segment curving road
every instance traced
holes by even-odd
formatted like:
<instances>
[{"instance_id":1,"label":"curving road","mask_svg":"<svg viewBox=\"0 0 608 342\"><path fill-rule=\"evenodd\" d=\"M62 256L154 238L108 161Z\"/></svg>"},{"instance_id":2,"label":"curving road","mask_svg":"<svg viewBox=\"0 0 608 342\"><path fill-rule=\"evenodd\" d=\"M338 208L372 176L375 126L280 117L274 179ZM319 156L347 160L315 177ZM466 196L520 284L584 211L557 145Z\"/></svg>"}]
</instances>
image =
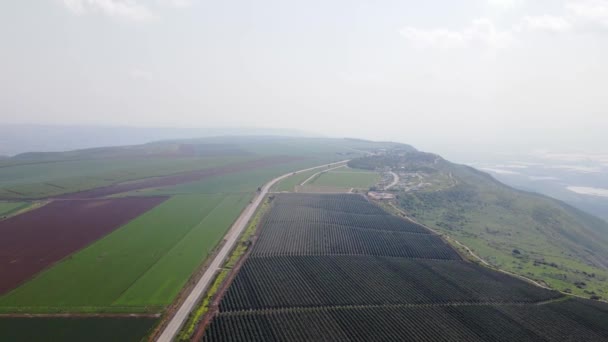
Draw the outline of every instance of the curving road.
<instances>
[{"instance_id":1,"label":"curving road","mask_svg":"<svg viewBox=\"0 0 608 342\"><path fill-rule=\"evenodd\" d=\"M390 171L392 172L388 172L393 176L393 182L392 182L383 189L386 190L387 190L398 184L400 179L399 178L398 174L395 174L397 173Z\"/></svg>"},{"instance_id":2,"label":"curving road","mask_svg":"<svg viewBox=\"0 0 608 342\"><path fill-rule=\"evenodd\" d=\"M224 238L225 243L195 286L172 318L159 337L156 341L163 342L169 342L173 340L202 296L238 240L238 238L255 212L258 207L262 202L271 187L281 180L292 175L294 172L290 172L274 179L265 184L257 194L254 199L243 211ZM302 170L295 172L304 172L333 165L339 163L347 162L348 160L336 162L337 163L326 164Z\"/></svg>"},{"instance_id":3,"label":"curving road","mask_svg":"<svg viewBox=\"0 0 608 342\"><path fill-rule=\"evenodd\" d=\"M345 163L344 165L340 165L320 171L314 174L298 185L302 186L306 184L319 174L333 170L341 168L345 166ZM332 165L335 164L337 163L333 163L332 164ZM338 162L338 163L342 163L343 162Z\"/></svg>"}]
</instances>

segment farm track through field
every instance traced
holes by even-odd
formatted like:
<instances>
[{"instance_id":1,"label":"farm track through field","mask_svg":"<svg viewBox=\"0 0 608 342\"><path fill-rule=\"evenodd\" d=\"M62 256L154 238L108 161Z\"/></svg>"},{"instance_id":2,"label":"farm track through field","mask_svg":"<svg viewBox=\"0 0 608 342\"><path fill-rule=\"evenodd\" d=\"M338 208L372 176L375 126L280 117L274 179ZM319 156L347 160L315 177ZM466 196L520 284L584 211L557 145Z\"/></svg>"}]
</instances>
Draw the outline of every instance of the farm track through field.
<instances>
[{"instance_id":1,"label":"farm track through field","mask_svg":"<svg viewBox=\"0 0 608 342\"><path fill-rule=\"evenodd\" d=\"M418 304L389 304L367 305L347 305L325 306L308 306L298 307L294 306L281 308L273 308L272 311L279 312L301 312L323 310L348 309L401 308L421 308L444 307L478 306L516 306L520 307L525 306L538 306L547 305L564 301L564 297L557 298L535 302L501 302L497 301L487 302L458 302L440 303ZM238 315L246 310L240 310L238 311L222 311L222 315ZM270 309L247 309L247 313L255 313L266 312Z\"/></svg>"}]
</instances>

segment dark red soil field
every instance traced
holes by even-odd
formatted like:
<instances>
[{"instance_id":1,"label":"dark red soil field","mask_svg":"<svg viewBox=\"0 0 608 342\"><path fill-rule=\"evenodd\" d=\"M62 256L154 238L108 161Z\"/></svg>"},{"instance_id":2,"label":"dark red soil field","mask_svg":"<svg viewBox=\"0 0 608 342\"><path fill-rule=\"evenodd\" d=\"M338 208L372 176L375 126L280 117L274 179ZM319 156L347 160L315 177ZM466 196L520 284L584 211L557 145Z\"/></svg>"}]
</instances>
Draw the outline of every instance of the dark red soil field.
<instances>
[{"instance_id":1,"label":"dark red soil field","mask_svg":"<svg viewBox=\"0 0 608 342\"><path fill-rule=\"evenodd\" d=\"M248 161L224 166L188 172L179 173L167 176L155 177L142 180L111 185L75 193L66 194L58 197L66 199L83 199L104 197L115 194L143 189L169 186L173 186L185 183L199 181L206 178L224 174L250 170L263 167L299 160L299 158L284 156L277 156Z\"/></svg>"},{"instance_id":2,"label":"dark red soil field","mask_svg":"<svg viewBox=\"0 0 608 342\"><path fill-rule=\"evenodd\" d=\"M116 229L145 212L165 201L167 197L132 197L128 198L89 200L56 200L38 209L4 220L0 222L0 295L9 291L49 266L88 245Z\"/></svg>"}]
</instances>

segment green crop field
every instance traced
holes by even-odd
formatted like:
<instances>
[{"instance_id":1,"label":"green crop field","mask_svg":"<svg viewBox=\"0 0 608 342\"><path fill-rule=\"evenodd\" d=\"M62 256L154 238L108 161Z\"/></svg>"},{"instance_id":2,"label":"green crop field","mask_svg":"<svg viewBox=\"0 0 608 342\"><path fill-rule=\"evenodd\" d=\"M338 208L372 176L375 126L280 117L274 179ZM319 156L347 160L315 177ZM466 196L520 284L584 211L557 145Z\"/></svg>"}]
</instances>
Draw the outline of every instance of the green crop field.
<instances>
[{"instance_id":1,"label":"green crop field","mask_svg":"<svg viewBox=\"0 0 608 342\"><path fill-rule=\"evenodd\" d=\"M275 188L275 191L294 191L295 186L300 184L307 179L320 171L320 169L312 170L295 174L279 182Z\"/></svg>"},{"instance_id":2,"label":"green crop field","mask_svg":"<svg viewBox=\"0 0 608 342\"><path fill-rule=\"evenodd\" d=\"M159 195L190 194L238 193L247 192L254 192L261 186L274 178L293 171L313 167L334 161L330 159L305 159L307 160L297 161L250 170L215 176L200 181L169 187L158 189L152 189L129 193L121 195L136 195L140 196Z\"/></svg>"},{"instance_id":3,"label":"green crop field","mask_svg":"<svg viewBox=\"0 0 608 342\"><path fill-rule=\"evenodd\" d=\"M112 318L100 317L78 318L7 318L2 317L0 321L0 341L22 342L41 341L78 341L99 342L114 341L119 342L123 341L127 342L140 341L147 335L157 320L150 318Z\"/></svg>"},{"instance_id":4,"label":"green crop field","mask_svg":"<svg viewBox=\"0 0 608 342\"><path fill-rule=\"evenodd\" d=\"M24 202L4 202L0 201L0 219L3 215L7 215L27 207L28 203Z\"/></svg>"},{"instance_id":5,"label":"green crop field","mask_svg":"<svg viewBox=\"0 0 608 342\"><path fill-rule=\"evenodd\" d=\"M300 184L307 179L319 171L320 170L310 170L312 171L302 172L288 177L277 184L275 188L276 191L294 191L295 186Z\"/></svg>"},{"instance_id":6,"label":"green crop field","mask_svg":"<svg viewBox=\"0 0 608 342\"><path fill-rule=\"evenodd\" d=\"M116 183L175 173L215 167L252 159L251 157L216 157L212 158L173 159L169 160L160 158L125 160L73 160L34 164L22 164L0 168L0 198L39 198L95 188Z\"/></svg>"},{"instance_id":7,"label":"green crop field","mask_svg":"<svg viewBox=\"0 0 608 342\"><path fill-rule=\"evenodd\" d=\"M346 188L367 189L380 181L380 175L375 172L359 172L337 171L342 169L338 169L335 171L330 171L320 175L307 184L318 186L328 186Z\"/></svg>"},{"instance_id":8,"label":"green crop field","mask_svg":"<svg viewBox=\"0 0 608 342\"><path fill-rule=\"evenodd\" d=\"M171 196L169 200L74 254L57 263L10 292L0 296L0 313L87 313L110 312L121 313L160 312L174 300L179 292L221 241L227 230L250 200L257 189L274 177L311 167L357 157L375 149L386 148L391 145L357 140L256 137L219 137L170 142L54 153L32 153L0 161L0 199L18 200L50 197L68 193L154 177L224 166L268 158L268 164L259 164L241 171L237 166L226 173L213 175L182 184L145 188L111 196L141 196L164 195ZM14 211L17 204L0 201L0 213Z\"/></svg>"},{"instance_id":9,"label":"green crop field","mask_svg":"<svg viewBox=\"0 0 608 342\"><path fill-rule=\"evenodd\" d=\"M232 195L217 194L213 195L182 195L176 196L109 235L44 272L20 287L0 298L0 311L54 312L137 311L157 310L171 302L193 272L213 249L251 198L251 194L236 194Z\"/></svg>"}]
</instances>

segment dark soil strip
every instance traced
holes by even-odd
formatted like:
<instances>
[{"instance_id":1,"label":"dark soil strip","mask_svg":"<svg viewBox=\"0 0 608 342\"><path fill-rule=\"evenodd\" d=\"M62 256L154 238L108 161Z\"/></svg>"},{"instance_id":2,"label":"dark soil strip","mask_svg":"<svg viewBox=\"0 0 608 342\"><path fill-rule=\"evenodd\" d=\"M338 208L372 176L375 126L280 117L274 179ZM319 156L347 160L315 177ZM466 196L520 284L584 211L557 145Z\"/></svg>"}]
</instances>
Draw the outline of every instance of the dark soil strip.
<instances>
[{"instance_id":1,"label":"dark soil strip","mask_svg":"<svg viewBox=\"0 0 608 342\"><path fill-rule=\"evenodd\" d=\"M13 289L39 272L106 235L147 211L165 201L168 197L133 197L127 198L69 201L55 201L38 209L0 221L0 295Z\"/></svg>"}]
</instances>

